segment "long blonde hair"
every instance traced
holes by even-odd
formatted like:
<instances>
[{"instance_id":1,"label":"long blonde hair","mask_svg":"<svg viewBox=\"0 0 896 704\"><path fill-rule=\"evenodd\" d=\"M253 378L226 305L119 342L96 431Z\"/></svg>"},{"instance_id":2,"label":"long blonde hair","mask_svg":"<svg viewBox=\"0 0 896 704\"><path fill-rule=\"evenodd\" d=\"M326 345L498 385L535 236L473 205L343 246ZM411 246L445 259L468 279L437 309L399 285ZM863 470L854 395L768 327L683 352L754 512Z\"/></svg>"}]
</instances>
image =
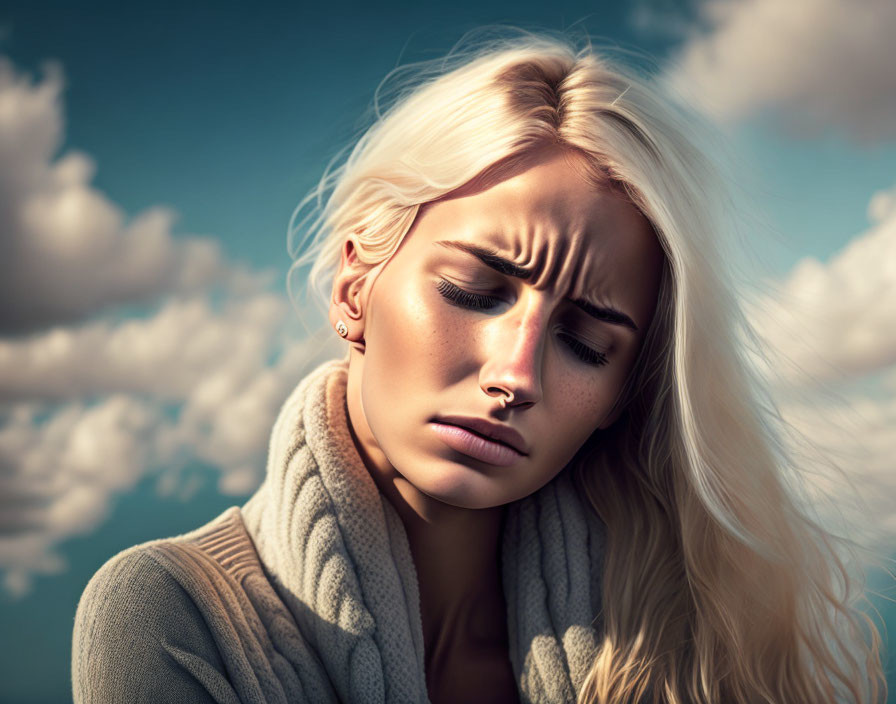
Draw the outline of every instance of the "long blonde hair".
<instances>
[{"instance_id":1,"label":"long blonde hair","mask_svg":"<svg viewBox=\"0 0 896 704\"><path fill-rule=\"evenodd\" d=\"M744 351L748 327L729 285L720 244L722 200L716 173L699 144L698 122L638 74L563 36L515 31L508 36L489 36L441 59L404 68L387 77L399 86L385 110L376 95L373 124L357 139L347 157L337 156L297 210L292 227L295 268L311 265L306 284L325 304L345 236L356 233L360 260L375 265L391 256L414 221L418 208L548 141L586 155L595 182L621 187L652 224L667 257L657 312L627 389L625 409L617 423L580 449L568 469L608 529L603 590L603 641L578 696L579 703L666 702L673 704L732 702L874 702L886 687L880 660L880 637L872 621L854 605L862 586L840 559L844 541L823 529L799 503L800 477L779 439L773 410Z\"/></svg>"}]
</instances>

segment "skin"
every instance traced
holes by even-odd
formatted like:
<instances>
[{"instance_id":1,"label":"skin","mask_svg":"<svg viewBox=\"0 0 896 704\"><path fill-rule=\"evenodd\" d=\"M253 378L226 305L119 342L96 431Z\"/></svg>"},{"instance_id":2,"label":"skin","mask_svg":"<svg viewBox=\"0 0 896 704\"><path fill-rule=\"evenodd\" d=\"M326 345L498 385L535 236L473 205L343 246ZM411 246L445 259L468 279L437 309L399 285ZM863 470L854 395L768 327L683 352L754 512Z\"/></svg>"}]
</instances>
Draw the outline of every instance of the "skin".
<instances>
[{"instance_id":1,"label":"skin","mask_svg":"<svg viewBox=\"0 0 896 704\"><path fill-rule=\"evenodd\" d=\"M375 267L358 261L354 236L346 239L334 284L330 320L346 322L351 348L346 406L356 447L374 481L402 518L416 566L421 600L427 680L432 701L516 701L516 690L507 654L506 614L500 574L499 547L505 505L533 493L557 475L592 434L612 424L618 412L613 406L635 361L654 312L664 256L649 222L619 192L596 187L584 177L579 154L552 146L539 149L502 181L487 186L471 184L423 207L395 254ZM491 465L446 446L430 421L443 414L474 416L511 426L523 436L529 453L508 466ZM487 247L534 273L525 280L495 271L467 252L436 243L449 239ZM594 319L568 300L572 297L615 308L630 317L637 329ZM462 307L439 292L440 280L491 300L487 309ZM606 364L583 361L570 346L570 339L606 355Z\"/></svg>"}]
</instances>

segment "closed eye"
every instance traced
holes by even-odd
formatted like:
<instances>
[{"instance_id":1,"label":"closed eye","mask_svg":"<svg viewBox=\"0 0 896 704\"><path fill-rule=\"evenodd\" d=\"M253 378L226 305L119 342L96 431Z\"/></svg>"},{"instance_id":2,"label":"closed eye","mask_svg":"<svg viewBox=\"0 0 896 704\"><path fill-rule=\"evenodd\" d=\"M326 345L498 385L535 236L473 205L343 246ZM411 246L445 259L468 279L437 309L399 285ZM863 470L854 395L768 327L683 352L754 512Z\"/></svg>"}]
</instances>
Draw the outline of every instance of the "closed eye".
<instances>
[{"instance_id":1,"label":"closed eye","mask_svg":"<svg viewBox=\"0 0 896 704\"><path fill-rule=\"evenodd\" d=\"M440 279L437 288L440 294L450 302L461 307L480 310L487 310L492 308L501 302L501 299L495 297L471 293L460 288L444 279Z\"/></svg>"},{"instance_id":2,"label":"closed eye","mask_svg":"<svg viewBox=\"0 0 896 704\"><path fill-rule=\"evenodd\" d=\"M462 308L474 310L490 310L502 302L501 298L479 294L475 294L464 290L444 279L440 279L436 287L439 293L451 304ZM577 339L565 333L558 335L581 361L594 366L602 366L608 362L607 355L586 345Z\"/></svg>"}]
</instances>

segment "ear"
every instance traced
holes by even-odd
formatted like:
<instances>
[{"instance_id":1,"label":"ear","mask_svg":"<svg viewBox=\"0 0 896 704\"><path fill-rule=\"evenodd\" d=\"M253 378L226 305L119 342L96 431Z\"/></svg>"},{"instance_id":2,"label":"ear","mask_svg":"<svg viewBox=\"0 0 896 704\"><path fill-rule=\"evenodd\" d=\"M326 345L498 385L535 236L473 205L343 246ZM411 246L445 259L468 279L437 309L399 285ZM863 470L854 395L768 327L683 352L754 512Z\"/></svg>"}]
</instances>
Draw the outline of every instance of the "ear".
<instances>
[{"instance_id":1,"label":"ear","mask_svg":"<svg viewBox=\"0 0 896 704\"><path fill-rule=\"evenodd\" d=\"M343 337L360 350L364 350L364 330L367 295L373 278L370 274L377 268L359 261L357 252L356 235L350 234L343 243L339 268L334 278L329 313L329 319L333 327L338 330L340 321L345 325L347 332Z\"/></svg>"}]
</instances>

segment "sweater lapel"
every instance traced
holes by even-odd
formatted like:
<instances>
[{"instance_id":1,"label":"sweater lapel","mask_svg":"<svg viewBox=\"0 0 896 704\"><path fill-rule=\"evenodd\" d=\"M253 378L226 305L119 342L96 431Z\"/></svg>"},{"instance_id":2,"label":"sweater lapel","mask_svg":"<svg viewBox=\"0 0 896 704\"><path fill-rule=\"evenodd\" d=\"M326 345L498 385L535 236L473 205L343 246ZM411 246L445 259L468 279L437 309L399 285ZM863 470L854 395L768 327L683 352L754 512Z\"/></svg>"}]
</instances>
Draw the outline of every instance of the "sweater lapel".
<instances>
[{"instance_id":1,"label":"sweater lapel","mask_svg":"<svg viewBox=\"0 0 896 704\"><path fill-rule=\"evenodd\" d=\"M509 506L503 538L502 564L505 595L507 602L511 660L525 702L574 702L594 661L602 632L602 624L594 618L601 610L601 586L605 533L605 526L581 501L568 473L564 471L538 492Z\"/></svg>"},{"instance_id":2,"label":"sweater lapel","mask_svg":"<svg viewBox=\"0 0 896 704\"><path fill-rule=\"evenodd\" d=\"M401 521L390 504L382 498L357 453L349 433L345 407L346 362L335 359L318 367L302 381L284 405L271 438L266 485L243 507L244 519L281 595L323 663L342 701L348 702L427 702L418 590L411 554Z\"/></svg>"}]
</instances>

